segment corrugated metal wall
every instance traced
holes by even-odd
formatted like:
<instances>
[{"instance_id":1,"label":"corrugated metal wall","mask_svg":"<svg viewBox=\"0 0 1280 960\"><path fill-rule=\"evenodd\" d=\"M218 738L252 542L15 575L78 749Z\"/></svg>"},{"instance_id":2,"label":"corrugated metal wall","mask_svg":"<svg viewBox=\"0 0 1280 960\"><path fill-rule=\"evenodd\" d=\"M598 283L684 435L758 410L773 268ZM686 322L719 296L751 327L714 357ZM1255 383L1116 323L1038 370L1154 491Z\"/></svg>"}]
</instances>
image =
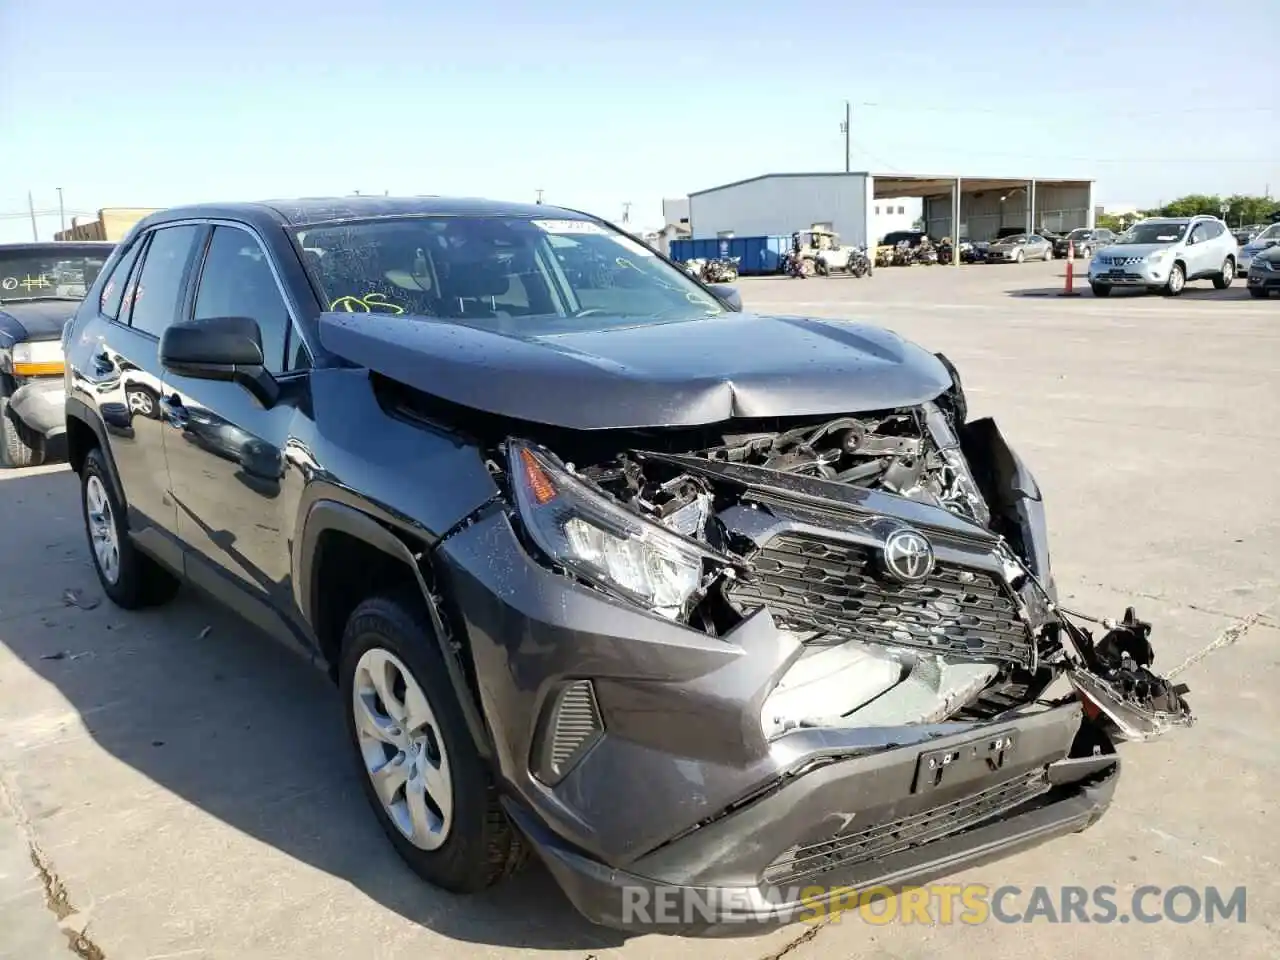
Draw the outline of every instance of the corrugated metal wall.
<instances>
[{"instance_id":1,"label":"corrugated metal wall","mask_svg":"<svg viewBox=\"0 0 1280 960\"><path fill-rule=\"evenodd\" d=\"M690 197L690 219L694 238L708 238L729 231L741 236L774 236L807 229L816 223L830 223L843 242L865 244L867 178L858 174L768 177Z\"/></svg>"},{"instance_id":2,"label":"corrugated metal wall","mask_svg":"<svg viewBox=\"0 0 1280 960\"><path fill-rule=\"evenodd\" d=\"M961 219L962 235L973 241L991 240L1002 226L1025 227L1028 196L1025 191L1020 191L1001 204L999 198L1009 190L992 190L979 194L961 193ZM1055 186L1036 187L1036 208L1032 226L1057 231L1064 231L1089 225L1090 186ZM934 236L950 235L951 196L947 195L926 198L924 206L927 229Z\"/></svg>"}]
</instances>

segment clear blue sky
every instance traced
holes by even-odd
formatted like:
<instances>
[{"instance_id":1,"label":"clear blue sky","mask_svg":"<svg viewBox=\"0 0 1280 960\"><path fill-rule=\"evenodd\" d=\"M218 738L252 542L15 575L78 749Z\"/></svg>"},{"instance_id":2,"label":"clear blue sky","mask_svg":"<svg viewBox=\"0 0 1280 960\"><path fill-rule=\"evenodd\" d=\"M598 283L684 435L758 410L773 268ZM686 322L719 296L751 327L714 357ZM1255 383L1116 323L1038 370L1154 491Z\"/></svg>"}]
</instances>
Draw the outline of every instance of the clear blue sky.
<instances>
[{"instance_id":1,"label":"clear blue sky","mask_svg":"<svg viewBox=\"0 0 1280 960\"><path fill-rule=\"evenodd\" d=\"M0 0L0 241L29 238L30 222L19 218L31 189L38 209L56 209L59 186L68 210L89 214L103 206L161 206L192 201L361 192L456 193L525 200L535 195L618 219L627 200L637 227L660 224L660 198L770 171L841 169L843 100L854 101L853 169L1096 178L1100 202L1148 205L1188 192L1280 192L1280 62L1275 53L1277 11L1258 1L1104 0L1025 3L1006 0L797 3L685 0L437 3L383 0L216 0L206 3ZM57 215L40 219L42 236L57 228Z\"/></svg>"}]
</instances>

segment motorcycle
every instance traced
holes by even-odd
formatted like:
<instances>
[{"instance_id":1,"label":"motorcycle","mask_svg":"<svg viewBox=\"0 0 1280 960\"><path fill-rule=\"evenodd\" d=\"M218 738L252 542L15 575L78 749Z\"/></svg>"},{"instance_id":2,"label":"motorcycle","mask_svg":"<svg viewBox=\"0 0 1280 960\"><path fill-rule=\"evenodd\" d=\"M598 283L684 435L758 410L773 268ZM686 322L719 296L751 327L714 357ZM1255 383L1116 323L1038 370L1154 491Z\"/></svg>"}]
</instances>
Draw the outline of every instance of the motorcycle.
<instances>
[{"instance_id":1,"label":"motorcycle","mask_svg":"<svg viewBox=\"0 0 1280 960\"><path fill-rule=\"evenodd\" d=\"M739 272L740 256L731 258L720 258L707 261L702 270L702 278L705 283L723 283L732 282L737 279Z\"/></svg>"},{"instance_id":2,"label":"motorcycle","mask_svg":"<svg viewBox=\"0 0 1280 960\"><path fill-rule=\"evenodd\" d=\"M936 265L939 261L938 251L928 237L924 237L913 252L914 262L924 265Z\"/></svg>"},{"instance_id":3,"label":"motorcycle","mask_svg":"<svg viewBox=\"0 0 1280 960\"><path fill-rule=\"evenodd\" d=\"M938 262L943 264L950 265L954 262L954 248L950 238L944 238L939 244L937 248Z\"/></svg>"},{"instance_id":4,"label":"motorcycle","mask_svg":"<svg viewBox=\"0 0 1280 960\"><path fill-rule=\"evenodd\" d=\"M860 278L870 272L871 262L864 247L855 245L850 253L846 269L854 278Z\"/></svg>"},{"instance_id":5,"label":"motorcycle","mask_svg":"<svg viewBox=\"0 0 1280 960\"><path fill-rule=\"evenodd\" d=\"M892 258L892 265L897 266L911 266L915 261L915 254L908 240L902 240L897 243L893 251Z\"/></svg>"},{"instance_id":6,"label":"motorcycle","mask_svg":"<svg viewBox=\"0 0 1280 960\"><path fill-rule=\"evenodd\" d=\"M875 263L876 267L888 267L893 265L896 248L884 245L877 246L875 254Z\"/></svg>"},{"instance_id":7,"label":"motorcycle","mask_svg":"<svg viewBox=\"0 0 1280 960\"><path fill-rule=\"evenodd\" d=\"M809 275L805 268L808 261L793 252L789 252L782 255L780 259L779 272L786 277L804 279Z\"/></svg>"}]
</instances>

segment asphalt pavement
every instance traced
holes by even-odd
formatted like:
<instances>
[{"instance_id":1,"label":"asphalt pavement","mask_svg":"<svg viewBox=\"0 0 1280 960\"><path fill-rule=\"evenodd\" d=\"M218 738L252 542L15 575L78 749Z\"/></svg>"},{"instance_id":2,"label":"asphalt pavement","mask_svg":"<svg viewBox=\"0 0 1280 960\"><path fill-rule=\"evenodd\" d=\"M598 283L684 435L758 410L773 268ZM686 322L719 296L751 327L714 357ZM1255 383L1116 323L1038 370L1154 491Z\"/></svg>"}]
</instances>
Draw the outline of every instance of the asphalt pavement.
<instances>
[{"instance_id":1,"label":"asphalt pavement","mask_svg":"<svg viewBox=\"0 0 1280 960\"><path fill-rule=\"evenodd\" d=\"M1156 665L1188 683L1199 723L1154 743L1123 746L1124 770L1112 810L1095 828L951 879L950 883L1019 887L1008 912L1025 912L1033 888L1114 887L1120 915L1112 922L1004 922L880 922L860 911L751 938L707 941L648 936L628 939L580 920L539 865L481 897L459 898L425 887L398 861L367 810L345 750L336 695L325 679L233 617L187 591L165 609L133 615L113 608L97 587L86 549L75 477L62 465L0 473L0 955L19 960L72 956L126 960L173 958L628 958L769 960L1054 957L1064 960L1105 957L1280 956L1280 834L1274 829L1280 785L1277 697L1280 668L1280 453L1280 304L1194 283L1181 298L1061 296L1063 264L886 268L867 278L742 280L747 309L870 320L948 354L960 368L974 415L992 414L1037 474L1046 495L1058 584L1072 607L1117 617L1130 602L1155 625ZM1143 922L1126 911L1132 891L1145 887L1247 892L1246 921Z\"/></svg>"}]
</instances>

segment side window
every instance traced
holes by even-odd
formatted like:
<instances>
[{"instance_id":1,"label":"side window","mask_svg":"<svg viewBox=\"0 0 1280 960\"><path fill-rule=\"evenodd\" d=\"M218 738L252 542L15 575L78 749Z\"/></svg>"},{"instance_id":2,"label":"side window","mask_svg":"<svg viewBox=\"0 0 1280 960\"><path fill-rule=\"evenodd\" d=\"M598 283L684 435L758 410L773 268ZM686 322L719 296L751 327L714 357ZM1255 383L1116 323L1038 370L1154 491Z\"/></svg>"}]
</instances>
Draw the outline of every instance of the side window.
<instances>
[{"instance_id":1,"label":"side window","mask_svg":"<svg viewBox=\"0 0 1280 960\"><path fill-rule=\"evenodd\" d=\"M195 225L182 225L157 229L151 239L132 298L131 326L158 338L177 318L182 291L182 285L194 242L201 228Z\"/></svg>"},{"instance_id":2,"label":"side window","mask_svg":"<svg viewBox=\"0 0 1280 960\"><path fill-rule=\"evenodd\" d=\"M1208 238L1216 238L1220 236L1225 232L1222 224L1217 221L1212 221L1207 223L1208 233Z\"/></svg>"},{"instance_id":3,"label":"side window","mask_svg":"<svg viewBox=\"0 0 1280 960\"><path fill-rule=\"evenodd\" d=\"M132 271L145 242L145 238L140 238L118 261L103 287L100 297L99 308L101 314L113 320L119 318L126 288Z\"/></svg>"},{"instance_id":4,"label":"side window","mask_svg":"<svg viewBox=\"0 0 1280 960\"><path fill-rule=\"evenodd\" d=\"M281 373L285 364L285 345L291 322L286 305L268 261L268 256L252 233L233 227L217 226L214 230L201 273L193 318L199 320L230 316L247 317L256 321L261 330L263 352L267 371Z\"/></svg>"}]
</instances>

